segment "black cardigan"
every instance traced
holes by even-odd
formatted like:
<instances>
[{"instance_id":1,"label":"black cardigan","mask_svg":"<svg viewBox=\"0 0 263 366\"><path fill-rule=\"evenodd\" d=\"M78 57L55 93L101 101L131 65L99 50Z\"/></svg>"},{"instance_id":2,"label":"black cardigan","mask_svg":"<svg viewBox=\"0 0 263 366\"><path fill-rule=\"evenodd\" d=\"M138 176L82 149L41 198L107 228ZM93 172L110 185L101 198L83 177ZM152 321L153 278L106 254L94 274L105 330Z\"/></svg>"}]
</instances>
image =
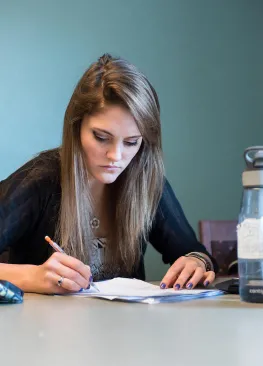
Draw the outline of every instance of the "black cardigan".
<instances>
[{"instance_id":1,"label":"black cardigan","mask_svg":"<svg viewBox=\"0 0 263 366\"><path fill-rule=\"evenodd\" d=\"M10 248L9 262L15 264L33 264L38 265L44 263L52 253L52 249L44 240L45 234L54 237L61 197L60 176L60 162L58 150L51 150L41 154L41 160L38 156L27 163L0 183L0 255L5 249ZM165 180L163 192L149 236L149 241L162 256L163 262L172 264L176 259L190 252L201 252L209 255L213 262L215 269L217 269L216 263L196 237L195 233L189 224L177 199L168 181ZM145 279L144 262L144 254L148 243L144 242L138 270L132 276L141 279ZM33 180L29 177L34 168ZM39 163L42 169L37 173Z\"/></svg>"}]
</instances>

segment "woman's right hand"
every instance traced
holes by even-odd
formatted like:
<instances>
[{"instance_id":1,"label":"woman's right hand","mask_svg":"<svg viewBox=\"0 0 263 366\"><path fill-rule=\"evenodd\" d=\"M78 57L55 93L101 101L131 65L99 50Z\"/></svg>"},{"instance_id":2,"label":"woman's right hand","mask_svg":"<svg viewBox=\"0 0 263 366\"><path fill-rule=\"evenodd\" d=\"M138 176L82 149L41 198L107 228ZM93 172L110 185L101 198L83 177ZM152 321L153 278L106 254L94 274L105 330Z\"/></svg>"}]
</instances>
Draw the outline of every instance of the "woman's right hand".
<instances>
[{"instance_id":1,"label":"woman's right hand","mask_svg":"<svg viewBox=\"0 0 263 366\"><path fill-rule=\"evenodd\" d=\"M34 266L34 273L31 280L33 281L32 288L32 292L54 294L61 294L80 291L82 288L87 289L92 279L90 267L86 265L79 260L75 258L62 253L55 252L44 264L38 266ZM63 278L62 282L60 287L58 281Z\"/></svg>"}]
</instances>

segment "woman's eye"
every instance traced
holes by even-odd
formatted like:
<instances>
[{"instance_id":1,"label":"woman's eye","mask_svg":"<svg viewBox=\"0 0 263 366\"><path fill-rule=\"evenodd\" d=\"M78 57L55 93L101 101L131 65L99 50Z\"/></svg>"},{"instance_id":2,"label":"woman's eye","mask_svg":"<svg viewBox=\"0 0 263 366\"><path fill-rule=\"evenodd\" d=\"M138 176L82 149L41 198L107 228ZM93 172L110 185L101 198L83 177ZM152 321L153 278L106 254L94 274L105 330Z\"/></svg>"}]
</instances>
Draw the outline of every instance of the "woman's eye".
<instances>
[{"instance_id":1,"label":"woman's eye","mask_svg":"<svg viewBox=\"0 0 263 366\"><path fill-rule=\"evenodd\" d=\"M102 143L104 143L110 140L109 139L108 137L101 136L99 135L95 132L93 132L94 138L98 141ZM129 146L129 147L132 146L136 146L138 144L138 140L134 141L124 141L124 145Z\"/></svg>"},{"instance_id":2,"label":"woman's eye","mask_svg":"<svg viewBox=\"0 0 263 366\"><path fill-rule=\"evenodd\" d=\"M94 133L95 134L93 134L96 140L100 142L104 142L108 140L109 139L100 136Z\"/></svg>"},{"instance_id":3,"label":"woman's eye","mask_svg":"<svg viewBox=\"0 0 263 366\"><path fill-rule=\"evenodd\" d=\"M128 146L136 146L138 143L138 141L131 142L127 141L123 142Z\"/></svg>"}]
</instances>

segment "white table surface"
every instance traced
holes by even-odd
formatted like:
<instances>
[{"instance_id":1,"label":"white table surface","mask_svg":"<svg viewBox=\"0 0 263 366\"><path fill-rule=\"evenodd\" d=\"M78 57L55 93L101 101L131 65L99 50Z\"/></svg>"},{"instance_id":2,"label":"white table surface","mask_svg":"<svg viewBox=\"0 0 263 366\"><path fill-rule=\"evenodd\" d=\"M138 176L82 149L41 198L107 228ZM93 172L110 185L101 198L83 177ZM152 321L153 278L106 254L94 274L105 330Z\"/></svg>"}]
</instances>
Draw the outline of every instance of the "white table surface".
<instances>
[{"instance_id":1,"label":"white table surface","mask_svg":"<svg viewBox=\"0 0 263 366\"><path fill-rule=\"evenodd\" d=\"M133 365L144 366L171 365L182 366L253 365L262 365L263 361L262 351L263 347L263 305L242 303L236 295L228 295L179 303L150 305L125 303L94 299L26 294L22 305L0 305L0 365L7 366L19 365L54 366L96 365L121 366L129 366Z\"/></svg>"}]
</instances>

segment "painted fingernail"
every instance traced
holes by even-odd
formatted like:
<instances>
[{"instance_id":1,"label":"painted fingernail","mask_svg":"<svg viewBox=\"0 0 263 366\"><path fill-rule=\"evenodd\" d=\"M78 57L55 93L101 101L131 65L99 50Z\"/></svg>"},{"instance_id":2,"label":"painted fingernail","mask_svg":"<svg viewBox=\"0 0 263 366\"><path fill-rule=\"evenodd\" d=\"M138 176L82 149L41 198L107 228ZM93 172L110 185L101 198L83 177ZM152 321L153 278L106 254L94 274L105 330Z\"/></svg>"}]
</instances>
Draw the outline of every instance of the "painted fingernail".
<instances>
[{"instance_id":1,"label":"painted fingernail","mask_svg":"<svg viewBox=\"0 0 263 366\"><path fill-rule=\"evenodd\" d=\"M87 288L88 289L90 289L90 283Z\"/></svg>"},{"instance_id":2,"label":"painted fingernail","mask_svg":"<svg viewBox=\"0 0 263 366\"><path fill-rule=\"evenodd\" d=\"M165 289L166 288L166 284L165 283L161 283L160 287L161 289Z\"/></svg>"},{"instance_id":3,"label":"painted fingernail","mask_svg":"<svg viewBox=\"0 0 263 366\"><path fill-rule=\"evenodd\" d=\"M78 291L81 292L83 291L83 288L82 288Z\"/></svg>"},{"instance_id":4,"label":"painted fingernail","mask_svg":"<svg viewBox=\"0 0 263 366\"><path fill-rule=\"evenodd\" d=\"M93 282L93 276L91 275L89 279L89 282Z\"/></svg>"},{"instance_id":5,"label":"painted fingernail","mask_svg":"<svg viewBox=\"0 0 263 366\"><path fill-rule=\"evenodd\" d=\"M209 281L205 281L204 286L206 287L211 283Z\"/></svg>"},{"instance_id":6,"label":"painted fingernail","mask_svg":"<svg viewBox=\"0 0 263 366\"><path fill-rule=\"evenodd\" d=\"M186 289L190 289L194 286L193 285L192 283L188 283L186 287L188 288Z\"/></svg>"},{"instance_id":7,"label":"painted fingernail","mask_svg":"<svg viewBox=\"0 0 263 366\"><path fill-rule=\"evenodd\" d=\"M175 289L179 290L180 288L180 284L176 284L175 287Z\"/></svg>"}]
</instances>

